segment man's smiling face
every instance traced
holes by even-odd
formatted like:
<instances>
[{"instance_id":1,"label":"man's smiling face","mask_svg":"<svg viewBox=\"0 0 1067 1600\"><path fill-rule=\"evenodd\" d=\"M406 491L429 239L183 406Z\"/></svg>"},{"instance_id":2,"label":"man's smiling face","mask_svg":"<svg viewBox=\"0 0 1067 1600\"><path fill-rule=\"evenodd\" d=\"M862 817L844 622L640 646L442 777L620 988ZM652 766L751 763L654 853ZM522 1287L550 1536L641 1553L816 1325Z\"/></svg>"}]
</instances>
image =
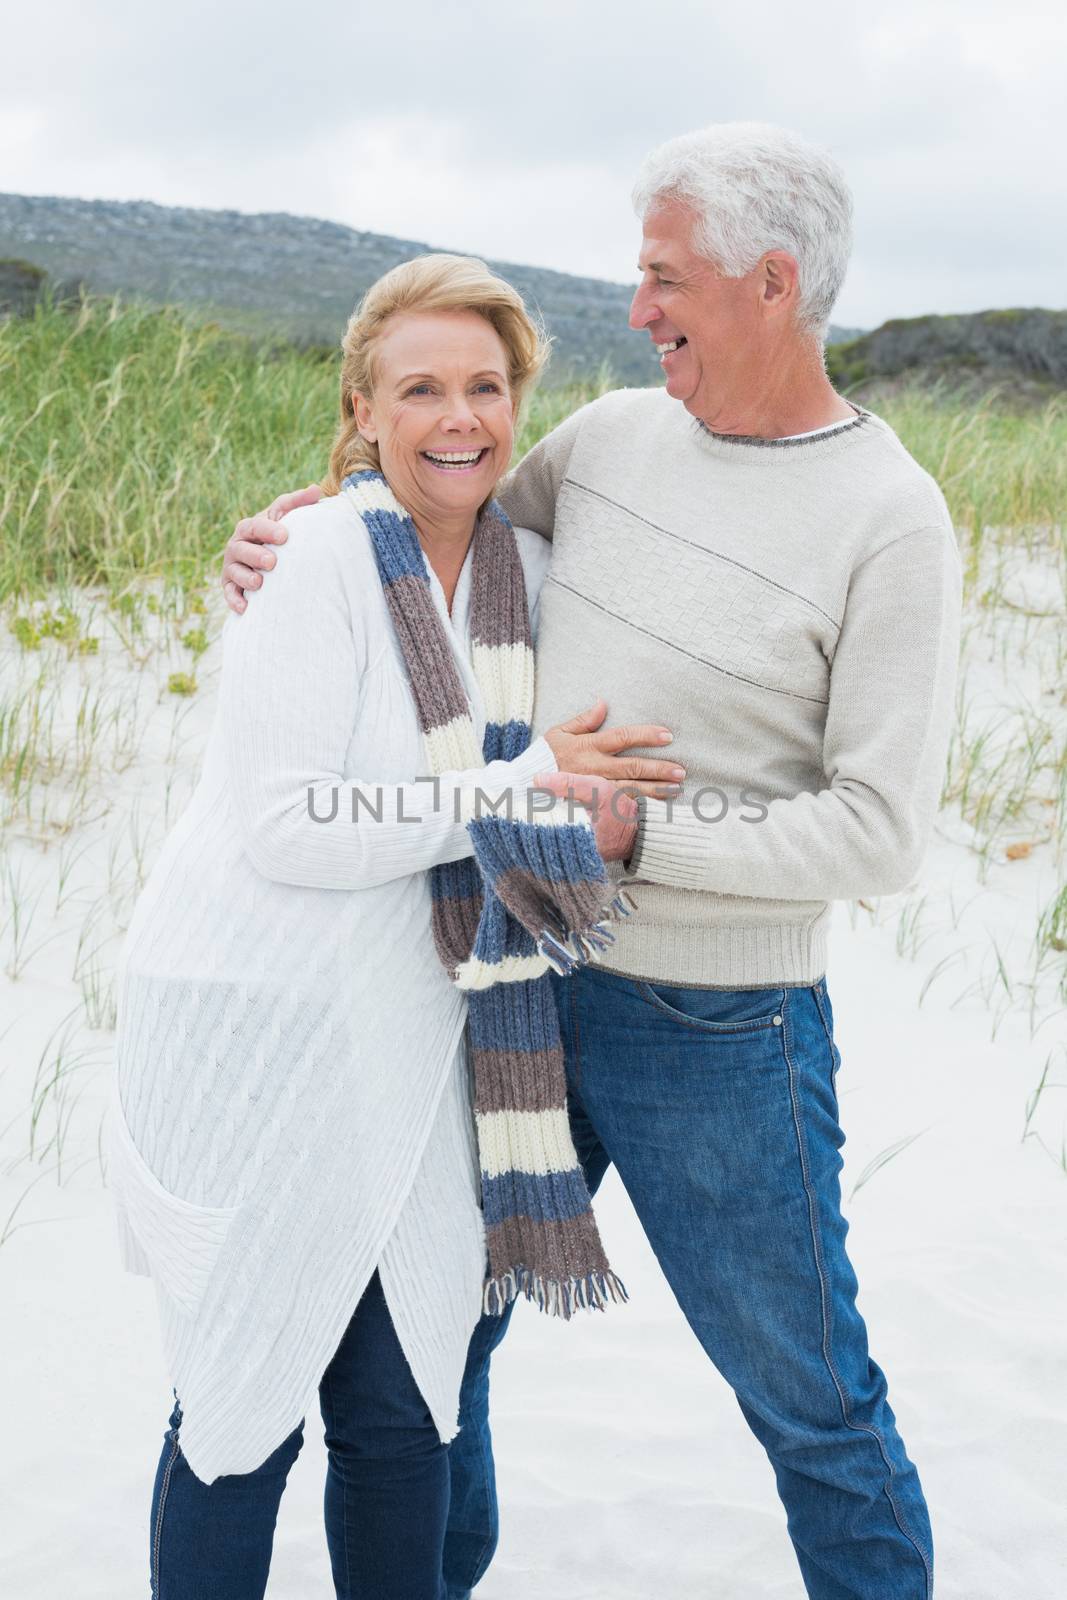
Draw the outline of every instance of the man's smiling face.
<instances>
[{"instance_id":1,"label":"man's smiling face","mask_svg":"<svg viewBox=\"0 0 1067 1600\"><path fill-rule=\"evenodd\" d=\"M692 243L695 214L683 201L665 200L651 209L646 216L638 268L643 277L631 303L630 327L648 332L659 352L669 395L681 401L688 411L719 431L731 431L731 416L746 413L768 330L759 309L763 293L763 271L760 262L742 278L724 278Z\"/></svg>"}]
</instances>

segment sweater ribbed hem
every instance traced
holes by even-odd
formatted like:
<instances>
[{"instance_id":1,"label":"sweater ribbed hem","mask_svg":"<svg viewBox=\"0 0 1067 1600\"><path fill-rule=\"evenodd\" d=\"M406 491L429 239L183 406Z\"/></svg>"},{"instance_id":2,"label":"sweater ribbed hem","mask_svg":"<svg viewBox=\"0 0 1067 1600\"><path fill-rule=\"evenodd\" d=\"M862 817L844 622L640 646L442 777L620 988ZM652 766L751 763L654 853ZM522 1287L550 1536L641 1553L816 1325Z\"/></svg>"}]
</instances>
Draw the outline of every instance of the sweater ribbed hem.
<instances>
[{"instance_id":1,"label":"sweater ribbed hem","mask_svg":"<svg viewBox=\"0 0 1067 1600\"><path fill-rule=\"evenodd\" d=\"M696 926L666 925L642 921L640 907L632 919L611 926L617 940L594 964L600 969L635 979L682 987L757 988L780 984L811 985L825 974L831 905L815 918L796 923L773 922L743 925L709 923ZM632 896L639 901L640 887L635 887Z\"/></svg>"}]
</instances>

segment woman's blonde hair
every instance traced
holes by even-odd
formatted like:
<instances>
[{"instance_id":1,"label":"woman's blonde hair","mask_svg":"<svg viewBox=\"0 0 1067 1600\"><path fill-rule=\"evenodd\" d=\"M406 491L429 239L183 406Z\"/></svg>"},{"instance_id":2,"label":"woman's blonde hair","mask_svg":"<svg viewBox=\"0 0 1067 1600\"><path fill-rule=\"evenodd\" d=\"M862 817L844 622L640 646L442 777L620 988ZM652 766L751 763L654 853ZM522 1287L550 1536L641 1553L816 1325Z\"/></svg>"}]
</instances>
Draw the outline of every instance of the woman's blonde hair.
<instances>
[{"instance_id":1,"label":"woman's blonde hair","mask_svg":"<svg viewBox=\"0 0 1067 1600\"><path fill-rule=\"evenodd\" d=\"M498 333L507 354L509 387L517 412L546 363L550 343L540 322L532 318L517 291L479 259L438 252L414 258L389 270L368 289L349 320L342 342L340 393L340 420L331 451L327 476L321 485L326 494L338 494L344 476L364 469L380 470L379 446L361 437L353 411L353 397L357 394L372 399L375 375L374 359L376 342L390 318L405 311L471 311L483 316Z\"/></svg>"}]
</instances>

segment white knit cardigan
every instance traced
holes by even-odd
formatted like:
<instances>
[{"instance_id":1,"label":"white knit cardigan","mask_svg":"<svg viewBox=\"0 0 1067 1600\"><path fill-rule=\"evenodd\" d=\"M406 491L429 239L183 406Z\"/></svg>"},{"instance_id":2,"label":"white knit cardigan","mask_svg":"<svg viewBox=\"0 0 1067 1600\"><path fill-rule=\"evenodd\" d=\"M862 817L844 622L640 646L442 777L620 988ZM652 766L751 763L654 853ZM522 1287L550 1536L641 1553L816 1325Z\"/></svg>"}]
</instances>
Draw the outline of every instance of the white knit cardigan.
<instances>
[{"instance_id":1,"label":"white knit cardigan","mask_svg":"<svg viewBox=\"0 0 1067 1600\"><path fill-rule=\"evenodd\" d=\"M450 777L444 778L436 810L432 784L411 782L426 769L413 699L364 526L345 495L293 513L271 577L224 626L219 703L197 790L165 843L135 908L119 959L117 1066L106 1128L122 1265L154 1278L166 1364L183 1409L181 1449L200 1480L256 1469L312 1408L320 1379L376 1266L402 1347L443 1442L454 1436L466 1349L480 1310L485 1253L464 1033L466 1001L445 975L432 941L429 866L470 854L469 836L448 802ZM449 612L435 575L430 583L482 734L486 713L469 663L469 554ZM557 765L542 737L516 760L455 776L455 785L524 785ZM533 614L552 546L521 528L516 531ZM383 811L383 821L350 821L352 784ZM316 789L316 815L327 816L336 785L340 812L331 824L308 816L308 785Z\"/></svg>"}]
</instances>

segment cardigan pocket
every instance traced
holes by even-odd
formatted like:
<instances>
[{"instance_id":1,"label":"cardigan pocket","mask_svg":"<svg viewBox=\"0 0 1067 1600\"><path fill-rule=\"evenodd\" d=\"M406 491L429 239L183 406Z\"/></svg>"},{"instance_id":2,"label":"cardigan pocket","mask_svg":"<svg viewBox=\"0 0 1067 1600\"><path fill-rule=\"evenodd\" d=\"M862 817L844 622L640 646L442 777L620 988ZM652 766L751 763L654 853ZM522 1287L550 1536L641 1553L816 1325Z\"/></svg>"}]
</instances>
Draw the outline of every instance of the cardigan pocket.
<instances>
[{"instance_id":1,"label":"cardigan pocket","mask_svg":"<svg viewBox=\"0 0 1067 1600\"><path fill-rule=\"evenodd\" d=\"M135 1144L116 1091L108 1113L109 1180L118 1202L120 1232L127 1268L153 1276L184 1315L193 1316L200 1302L238 1207L208 1207L190 1202L168 1191L156 1177Z\"/></svg>"}]
</instances>

